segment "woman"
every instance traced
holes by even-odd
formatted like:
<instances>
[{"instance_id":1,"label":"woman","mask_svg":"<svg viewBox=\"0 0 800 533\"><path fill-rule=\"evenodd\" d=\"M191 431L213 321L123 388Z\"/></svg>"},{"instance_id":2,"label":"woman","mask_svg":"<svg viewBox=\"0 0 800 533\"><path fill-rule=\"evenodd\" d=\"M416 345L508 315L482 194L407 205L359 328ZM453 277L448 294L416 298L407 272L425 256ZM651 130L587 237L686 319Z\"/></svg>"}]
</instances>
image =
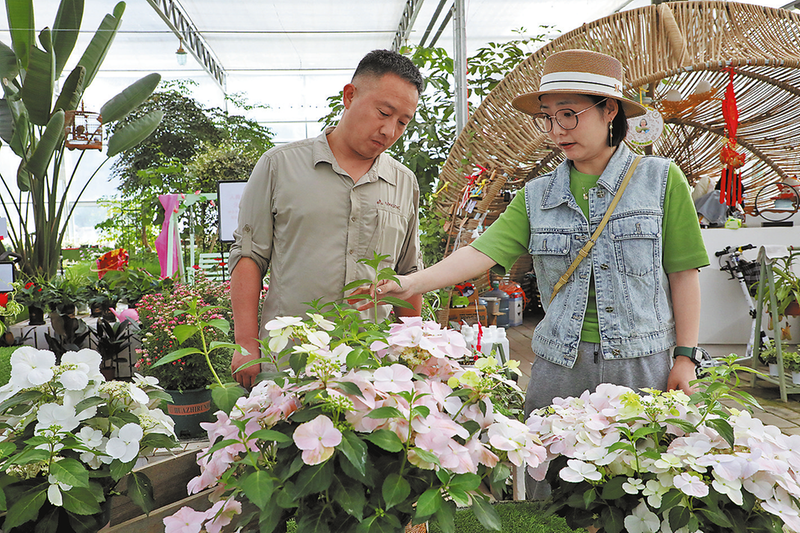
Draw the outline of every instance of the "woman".
<instances>
[{"instance_id":1,"label":"woman","mask_svg":"<svg viewBox=\"0 0 800 533\"><path fill-rule=\"evenodd\" d=\"M398 278L401 284L385 281L370 289L380 295L404 298L471 279L492 268L504 274L522 253L530 252L546 313L533 334L532 349L536 355L526 396L526 412L551 404L554 397L576 396L605 382L638 388L681 389L691 394L690 381L694 379L700 308L698 268L709 264L686 178L674 163L659 157L643 157L639 162L594 247L549 302L553 289L597 227L634 162L635 156L622 142L628 130L627 118L644 114L645 108L622 97L623 77L621 63L608 55L582 50L569 50L550 55L546 61L539 91L514 98L513 107L534 117L535 124L567 157L555 171L530 181L503 213L474 243L457 251L430 268ZM674 363L669 349L677 344Z\"/></svg>"}]
</instances>

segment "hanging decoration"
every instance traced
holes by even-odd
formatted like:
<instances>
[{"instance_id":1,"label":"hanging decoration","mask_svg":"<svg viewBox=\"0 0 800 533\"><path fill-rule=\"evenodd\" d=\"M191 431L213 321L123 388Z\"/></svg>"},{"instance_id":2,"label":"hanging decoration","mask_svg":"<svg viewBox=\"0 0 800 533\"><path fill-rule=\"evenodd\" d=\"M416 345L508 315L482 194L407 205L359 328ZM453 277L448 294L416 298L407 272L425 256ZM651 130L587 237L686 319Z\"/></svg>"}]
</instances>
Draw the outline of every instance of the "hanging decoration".
<instances>
[{"instance_id":1,"label":"hanging decoration","mask_svg":"<svg viewBox=\"0 0 800 533\"><path fill-rule=\"evenodd\" d=\"M723 165L720 187L720 202L732 207L743 203L743 188L740 168L745 164L745 154L736 151L737 144L736 139L739 117L733 85L734 70L728 67L729 79L722 105L722 111L728 134L728 139L721 151L720 158Z\"/></svg>"}]
</instances>

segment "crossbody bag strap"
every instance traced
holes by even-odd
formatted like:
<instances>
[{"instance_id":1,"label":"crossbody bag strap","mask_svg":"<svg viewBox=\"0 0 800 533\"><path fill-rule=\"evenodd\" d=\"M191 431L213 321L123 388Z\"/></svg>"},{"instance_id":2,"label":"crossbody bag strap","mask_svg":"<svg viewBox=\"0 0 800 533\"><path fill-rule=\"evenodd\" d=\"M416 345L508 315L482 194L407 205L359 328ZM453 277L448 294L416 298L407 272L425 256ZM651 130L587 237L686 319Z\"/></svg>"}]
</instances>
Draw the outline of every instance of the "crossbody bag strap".
<instances>
[{"instance_id":1,"label":"crossbody bag strap","mask_svg":"<svg viewBox=\"0 0 800 533\"><path fill-rule=\"evenodd\" d=\"M642 156L637 156L632 163L623 179L619 188L601 221L590 238L579 251L578 254L566 271L559 279L554 287L550 300L551 303L556 295L567 282L577 267L584 258L588 256L620 200L623 193L631 179L634 172Z\"/></svg>"}]
</instances>

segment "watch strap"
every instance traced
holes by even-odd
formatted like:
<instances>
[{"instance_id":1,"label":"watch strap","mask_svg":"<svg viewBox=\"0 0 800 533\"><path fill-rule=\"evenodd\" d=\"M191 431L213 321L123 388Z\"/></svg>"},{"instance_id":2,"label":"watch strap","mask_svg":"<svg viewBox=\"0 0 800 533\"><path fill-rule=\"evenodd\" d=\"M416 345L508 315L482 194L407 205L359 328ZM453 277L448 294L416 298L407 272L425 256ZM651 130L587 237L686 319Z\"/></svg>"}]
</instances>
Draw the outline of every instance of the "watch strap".
<instances>
[{"instance_id":1,"label":"watch strap","mask_svg":"<svg viewBox=\"0 0 800 533\"><path fill-rule=\"evenodd\" d=\"M676 346L673 351L673 358L676 358L678 356L685 356L692 360L696 364L694 365L699 365L698 357L697 356L698 348L696 347Z\"/></svg>"}]
</instances>

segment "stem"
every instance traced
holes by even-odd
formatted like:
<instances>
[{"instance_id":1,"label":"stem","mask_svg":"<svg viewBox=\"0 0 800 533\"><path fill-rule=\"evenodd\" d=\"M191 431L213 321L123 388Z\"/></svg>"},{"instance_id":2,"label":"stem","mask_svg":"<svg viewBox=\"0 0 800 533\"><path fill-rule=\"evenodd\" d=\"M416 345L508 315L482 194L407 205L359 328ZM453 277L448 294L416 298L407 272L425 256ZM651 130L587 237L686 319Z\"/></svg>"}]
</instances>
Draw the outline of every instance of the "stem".
<instances>
[{"instance_id":1,"label":"stem","mask_svg":"<svg viewBox=\"0 0 800 533\"><path fill-rule=\"evenodd\" d=\"M207 363L215 379L219 386L223 386L223 385L214 368L211 362L210 358L210 354L208 350L203 330L205 324L200 320L199 312L196 307L197 303L196 299L194 303L195 307L195 316L197 320L199 327L199 331L202 345L203 353L205 357Z\"/></svg>"}]
</instances>

